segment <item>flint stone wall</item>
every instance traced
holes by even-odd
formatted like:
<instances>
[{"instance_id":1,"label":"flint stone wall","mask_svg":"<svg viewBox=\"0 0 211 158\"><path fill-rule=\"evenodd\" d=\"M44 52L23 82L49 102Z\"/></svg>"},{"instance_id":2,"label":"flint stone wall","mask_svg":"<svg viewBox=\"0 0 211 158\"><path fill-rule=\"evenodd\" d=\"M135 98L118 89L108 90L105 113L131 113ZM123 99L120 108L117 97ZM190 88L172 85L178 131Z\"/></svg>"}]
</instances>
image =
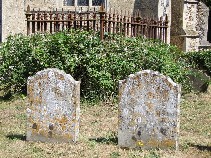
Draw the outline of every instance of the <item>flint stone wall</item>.
<instances>
[{"instance_id":1,"label":"flint stone wall","mask_svg":"<svg viewBox=\"0 0 211 158\"><path fill-rule=\"evenodd\" d=\"M174 148L178 149L179 125L179 117L180 109L179 105L180 99L180 93L181 89L179 85L175 83L169 78L157 72L146 70L131 75L125 80L120 81L119 86L119 121L118 138L118 142L119 146L129 148L140 148L144 149L163 148Z\"/></svg>"},{"instance_id":2,"label":"flint stone wall","mask_svg":"<svg viewBox=\"0 0 211 158\"><path fill-rule=\"evenodd\" d=\"M208 36L208 25L209 21L208 20L210 15L209 14L209 7L206 6L203 2L199 2L198 7L197 19L198 23L197 24L196 29L199 33L199 40L200 46L211 46L211 43L207 40L210 40Z\"/></svg>"},{"instance_id":3,"label":"flint stone wall","mask_svg":"<svg viewBox=\"0 0 211 158\"><path fill-rule=\"evenodd\" d=\"M190 0L186 1L182 0L171 0L171 16L173 20L171 22L171 44L177 45L180 49L187 52L190 51L197 51L200 49L206 48L210 48L211 47L211 43L209 43L209 39L211 36L209 36L208 22L209 14L209 8L202 2L198 0Z\"/></svg>"},{"instance_id":4,"label":"flint stone wall","mask_svg":"<svg viewBox=\"0 0 211 158\"><path fill-rule=\"evenodd\" d=\"M27 107L27 140L31 141L54 142L76 142L78 138L79 130L79 124L80 102L80 82L74 80L69 74L65 74L64 72L57 69L47 69L37 73L33 76L28 78L27 85L28 104Z\"/></svg>"},{"instance_id":5,"label":"flint stone wall","mask_svg":"<svg viewBox=\"0 0 211 158\"><path fill-rule=\"evenodd\" d=\"M197 20L198 6L198 0L190 0L188 1L184 1L183 21L183 28L185 32L185 39L184 50L188 52L189 51L198 51L199 43L199 33L196 29L198 18Z\"/></svg>"}]
</instances>

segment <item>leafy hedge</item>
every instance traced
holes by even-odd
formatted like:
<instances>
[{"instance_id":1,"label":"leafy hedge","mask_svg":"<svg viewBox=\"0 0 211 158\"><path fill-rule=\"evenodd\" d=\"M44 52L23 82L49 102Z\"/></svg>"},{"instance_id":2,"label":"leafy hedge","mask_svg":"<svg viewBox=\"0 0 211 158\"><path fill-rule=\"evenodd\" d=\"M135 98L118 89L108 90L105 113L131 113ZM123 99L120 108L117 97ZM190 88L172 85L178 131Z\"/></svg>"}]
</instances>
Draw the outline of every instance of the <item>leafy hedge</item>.
<instances>
[{"instance_id":1,"label":"leafy hedge","mask_svg":"<svg viewBox=\"0 0 211 158\"><path fill-rule=\"evenodd\" d=\"M207 75L211 76L211 51L202 51L198 52L190 52L186 54L183 55L183 58L186 58L188 63L189 63L196 69L198 69L204 71Z\"/></svg>"},{"instance_id":2,"label":"leafy hedge","mask_svg":"<svg viewBox=\"0 0 211 158\"><path fill-rule=\"evenodd\" d=\"M116 94L118 90L118 81L125 78L130 74L145 69L149 69L158 71L171 77L174 81L182 84L185 90L189 89L187 78L188 73L190 72L184 61L180 58L181 53L176 47L162 43L158 41L157 42L140 37L134 38L128 38L117 35L107 36L106 40L102 42L98 36L88 32L71 30L70 32L60 32L52 35L48 34L37 34L33 36L26 36L20 35L10 36L5 43L3 43L0 49L0 55L2 59L0 59L0 89L7 93L13 94L18 92L22 92L26 91L26 82L28 77L45 68L58 68L72 75L77 80L81 80L81 93L82 97L90 99L96 99L97 96L101 98Z\"/></svg>"}]
</instances>

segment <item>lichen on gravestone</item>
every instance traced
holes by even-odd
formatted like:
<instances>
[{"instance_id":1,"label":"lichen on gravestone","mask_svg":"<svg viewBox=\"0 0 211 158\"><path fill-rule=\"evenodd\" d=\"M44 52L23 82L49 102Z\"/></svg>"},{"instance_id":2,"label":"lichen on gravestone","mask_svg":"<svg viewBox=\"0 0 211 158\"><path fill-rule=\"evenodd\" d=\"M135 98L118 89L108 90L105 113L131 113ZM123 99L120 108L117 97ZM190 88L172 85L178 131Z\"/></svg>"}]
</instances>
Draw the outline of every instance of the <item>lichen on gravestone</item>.
<instances>
[{"instance_id":1,"label":"lichen on gravestone","mask_svg":"<svg viewBox=\"0 0 211 158\"><path fill-rule=\"evenodd\" d=\"M173 148L178 149L179 129L179 116L180 108L179 106L181 89L180 85L173 82L170 78L163 75L158 72L153 71L149 70L145 70L131 75L125 80L120 81L119 86L119 111L118 144L120 147L129 148L153 149L158 148Z\"/></svg>"},{"instance_id":2,"label":"lichen on gravestone","mask_svg":"<svg viewBox=\"0 0 211 158\"><path fill-rule=\"evenodd\" d=\"M27 140L31 141L54 142L76 142L78 138L79 132L79 125L80 103L80 81L75 81L71 75L67 74L63 71L53 68L50 69L46 69L42 71L37 72L34 76L28 78L27 83L27 94L28 98L27 111Z\"/></svg>"}]
</instances>

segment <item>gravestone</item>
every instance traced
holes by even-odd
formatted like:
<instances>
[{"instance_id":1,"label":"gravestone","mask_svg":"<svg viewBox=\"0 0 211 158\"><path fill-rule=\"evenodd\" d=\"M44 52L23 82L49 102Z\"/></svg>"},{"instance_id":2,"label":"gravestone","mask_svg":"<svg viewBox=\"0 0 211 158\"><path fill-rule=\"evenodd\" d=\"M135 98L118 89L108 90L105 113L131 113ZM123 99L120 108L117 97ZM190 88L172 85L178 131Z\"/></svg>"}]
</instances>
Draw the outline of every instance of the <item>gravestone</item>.
<instances>
[{"instance_id":1,"label":"gravestone","mask_svg":"<svg viewBox=\"0 0 211 158\"><path fill-rule=\"evenodd\" d=\"M56 69L46 69L37 73L33 76L28 78L27 85L28 104L27 107L27 140L31 141L52 142L76 142L78 138L79 132L79 124L80 102L80 82L74 80L71 75L67 74L63 71Z\"/></svg>"},{"instance_id":2,"label":"gravestone","mask_svg":"<svg viewBox=\"0 0 211 158\"><path fill-rule=\"evenodd\" d=\"M179 123L179 107L180 95L181 87L177 84L173 82L170 78L163 75L158 72L153 71L149 70L145 70L131 75L125 80L120 81L119 86L119 118L118 139L118 143L120 147L129 148L135 148L148 149L159 148L163 149L168 148L173 148L178 149Z\"/></svg>"}]
</instances>

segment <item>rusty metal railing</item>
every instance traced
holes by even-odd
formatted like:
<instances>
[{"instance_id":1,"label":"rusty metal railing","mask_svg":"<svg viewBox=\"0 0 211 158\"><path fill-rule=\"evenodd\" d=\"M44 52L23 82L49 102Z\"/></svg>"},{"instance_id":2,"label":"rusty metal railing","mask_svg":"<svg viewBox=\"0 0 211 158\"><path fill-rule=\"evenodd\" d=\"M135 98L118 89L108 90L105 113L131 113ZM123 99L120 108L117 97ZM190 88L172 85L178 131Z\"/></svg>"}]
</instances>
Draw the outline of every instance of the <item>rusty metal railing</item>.
<instances>
[{"instance_id":1,"label":"rusty metal railing","mask_svg":"<svg viewBox=\"0 0 211 158\"><path fill-rule=\"evenodd\" d=\"M151 39L159 39L164 42L167 42L167 37L168 19L167 15L163 17L162 16L159 20L155 20L151 18L143 18L140 16L140 12L136 12L134 16L123 14L118 14L110 11L106 13L103 4L97 12L95 8L93 11L64 11L63 9L60 11L56 10L52 11L30 10L29 5L25 14L27 23L27 35L38 32L43 32L41 33L49 32L51 33L73 28L75 29L88 30L86 31L93 30L93 32L100 32L100 37L103 41L105 32L109 33L109 34L113 33L117 33L122 34L126 36L133 37L139 36L141 35Z\"/></svg>"}]
</instances>

